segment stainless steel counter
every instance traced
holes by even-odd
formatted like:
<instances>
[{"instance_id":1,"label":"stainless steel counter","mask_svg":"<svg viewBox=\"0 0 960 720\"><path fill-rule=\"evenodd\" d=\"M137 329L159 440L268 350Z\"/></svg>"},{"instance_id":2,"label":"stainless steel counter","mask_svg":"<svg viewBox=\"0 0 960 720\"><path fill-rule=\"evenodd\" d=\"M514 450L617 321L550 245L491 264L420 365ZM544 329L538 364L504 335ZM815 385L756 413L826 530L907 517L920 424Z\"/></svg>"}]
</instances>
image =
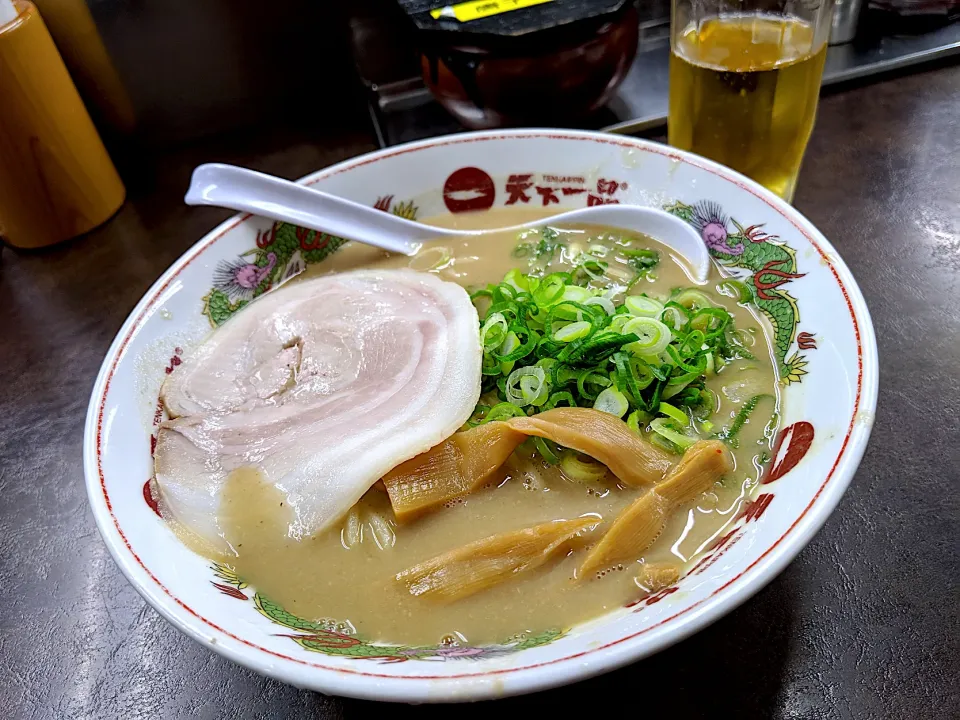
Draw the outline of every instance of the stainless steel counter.
<instances>
[{"instance_id":1,"label":"stainless steel counter","mask_svg":"<svg viewBox=\"0 0 960 720\"><path fill-rule=\"evenodd\" d=\"M829 48L823 78L822 87L845 81L868 77L960 54L960 23L956 22L939 29L916 35L880 38L874 41L858 41ZM604 128L610 132L635 133L665 126L667 118L669 46L665 42L638 54L633 67L610 105L615 114L623 119Z\"/></svg>"},{"instance_id":2,"label":"stainless steel counter","mask_svg":"<svg viewBox=\"0 0 960 720\"><path fill-rule=\"evenodd\" d=\"M908 35L879 35L864 31L855 42L829 47L822 86L883 74L954 56L960 57L960 21L942 27ZM592 119L589 128L632 134L664 128L667 120L669 45L665 24L661 22L642 27L641 48L628 75L609 104ZM427 137L463 131L458 123L443 111L417 78L389 87L381 88L371 103L371 115L381 146L387 146Z\"/></svg>"}]
</instances>

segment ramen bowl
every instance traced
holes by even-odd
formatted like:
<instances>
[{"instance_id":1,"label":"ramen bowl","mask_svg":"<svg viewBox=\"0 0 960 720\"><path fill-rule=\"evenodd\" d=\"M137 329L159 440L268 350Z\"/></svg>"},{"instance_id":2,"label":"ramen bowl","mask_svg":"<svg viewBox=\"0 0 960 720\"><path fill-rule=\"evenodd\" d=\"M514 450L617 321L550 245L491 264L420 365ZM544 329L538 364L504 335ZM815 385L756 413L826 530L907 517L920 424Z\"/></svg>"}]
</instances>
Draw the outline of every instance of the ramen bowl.
<instances>
[{"instance_id":1,"label":"ramen bowl","mask_svg":"<svg viewBox=\"0 0 960 720\"><path fill-rule=\"evenodd\" d=\"M210 330L237 312L242 300L326 259L343 243L339 239L250 216L235 216L201 239L162 275L129 316L107 354L93 390L86 422L84 463L89 500L105 543L126 577L161 615L196 641L250 669L302 688L351 697L408 702L479 700L530 692L586 678L646 657L706 626L750 597L779 573L810 540L839 502L865 450L875 408L878 378L877 350L869 314L853 276L827 240L797 211L755 183L711 161L638 139L594 133L551 130L520 130L455 135L369 154L314 173L301 182L411 219L518 206L558 211L605 203L629 203L665 209L695 226L723 271L753 288L759 312L770 320L774 359L780 367L783 413L770 467L731 525L677 582L584 624L489 645L415 646L385 644L295 614L262 596L226 565L205 560L182 545L159 514L148 485L153 472L152 451L162 413L157 400L162 381Z\"/></svg>"}]
</instances>

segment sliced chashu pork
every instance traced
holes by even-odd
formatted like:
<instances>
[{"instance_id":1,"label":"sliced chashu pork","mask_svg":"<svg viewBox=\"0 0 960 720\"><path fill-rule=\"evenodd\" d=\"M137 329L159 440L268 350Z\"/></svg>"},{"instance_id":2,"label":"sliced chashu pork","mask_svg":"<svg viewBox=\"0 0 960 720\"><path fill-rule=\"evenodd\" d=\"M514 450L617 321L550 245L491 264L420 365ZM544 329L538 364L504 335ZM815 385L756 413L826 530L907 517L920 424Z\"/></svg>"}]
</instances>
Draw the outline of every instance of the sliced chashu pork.
<instances>
[{"instance_id":1,"label":"sliced chashu pork","mask_svg":"<svg viewBox=\"0 0 960 720\"><path fill-rule=\"evenodd\" d=\"M215 331L167 378L160 395L172 418L161 425L155 455L156 475L164 507L181 524L218 548L224 546L217 523L220 492L231 470L253 466L284 493L295 519L290 532L301 537L316 534L338 519L388 470L438 444L458 429L472 413L480 394L481 358L477 313L464 289L430 274L401 270L348 272L300 282L262 296Z\"/></svg>"}]
</instances>

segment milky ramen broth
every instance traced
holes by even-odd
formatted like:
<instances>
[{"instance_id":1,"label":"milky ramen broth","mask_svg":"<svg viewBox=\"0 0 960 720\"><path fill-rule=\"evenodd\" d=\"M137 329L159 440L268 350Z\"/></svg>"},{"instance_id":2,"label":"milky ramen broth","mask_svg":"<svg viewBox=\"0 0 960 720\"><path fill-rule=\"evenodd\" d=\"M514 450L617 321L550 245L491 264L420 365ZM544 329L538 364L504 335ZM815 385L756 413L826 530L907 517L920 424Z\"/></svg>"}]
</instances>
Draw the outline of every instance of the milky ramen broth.
<instances>
[{"instance_id":1,"label":"milky ramen broth","mask_svg":"<svg viewBox=\"0 0 960 720\"><path fill-rule=\"evenodd\" d=\"M291 613L304 618L334 620L343 632L356 632L368 639L410 644L501 642L519 633L570 627L628 603L641 592L634 580L641 565L630 564L575 583L572 578L584 555L582 546L595 540L615 516L645 490L621 486L609 472L604 480L586 484L572 481L523 445L484 488L399 527L395 522L388 497L379 486L369 491L347 521L318 536L297 540L287 536L291 517L278 490L262 482L256 471L234 473L226 485L219 523L236 554L225 559L243 579ZM481 538L560 518L573 518L592 513L605 521L593 535L576 541L566 557L560 557L474 595L446 604L412 596L395 578L396 573L439 554ZM722 535L756 484L768 455L777 414L775 400L762 401L738 435L739 443L733 452L737 469L697 500L675 511L657 542L646 552L641 562L669 562L682 569ZM431 268L443 277L469 287L497 283L515 266L527 271L527 260L512 255L518 241L514 233L502 236L427 243L417 258L390 257L372 248L349 244L311 272L326 272L363 266ZM717 304L730 311L742 336L753 340L754 361L736 360L706 382L717 398L716 430L728 425L744 402L760 394L777 397L777 384L765 328L754 314L715 289L721 278L714 270L704 292ZM659 249L662 259L653 276L641 280L630 292L666 297L672 289L692 284L665 248L646 237L620 238L634 247ZM596 227L561 233L567 249L550 264L548 271L569 269L570 258L587 245L603 244L613 250L622 234ZM487 213L438 217L434 224L464 228L501 227L535 219L529 212L492 211Z\"/></svg>"}]
</instances>

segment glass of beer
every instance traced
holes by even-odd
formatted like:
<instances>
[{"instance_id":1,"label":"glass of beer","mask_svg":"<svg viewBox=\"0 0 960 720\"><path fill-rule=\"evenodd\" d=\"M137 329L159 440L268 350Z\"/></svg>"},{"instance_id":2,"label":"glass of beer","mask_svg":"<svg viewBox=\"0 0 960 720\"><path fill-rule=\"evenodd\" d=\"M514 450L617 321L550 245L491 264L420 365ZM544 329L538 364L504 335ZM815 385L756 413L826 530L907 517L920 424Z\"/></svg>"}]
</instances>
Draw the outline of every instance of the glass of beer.
<instances>
[{"instance_id":1,"label":"glass of beer","mask_svg":"<svg viewBox=\"0 0 960 720\"><path fill-rule=\"evenodd\" d=\"M833 0L672 0L668 135L670 145L697 153L739 171L790 202L793 196L801 161L813 127L827 47Z\"/></svg>"}]
</instances>

